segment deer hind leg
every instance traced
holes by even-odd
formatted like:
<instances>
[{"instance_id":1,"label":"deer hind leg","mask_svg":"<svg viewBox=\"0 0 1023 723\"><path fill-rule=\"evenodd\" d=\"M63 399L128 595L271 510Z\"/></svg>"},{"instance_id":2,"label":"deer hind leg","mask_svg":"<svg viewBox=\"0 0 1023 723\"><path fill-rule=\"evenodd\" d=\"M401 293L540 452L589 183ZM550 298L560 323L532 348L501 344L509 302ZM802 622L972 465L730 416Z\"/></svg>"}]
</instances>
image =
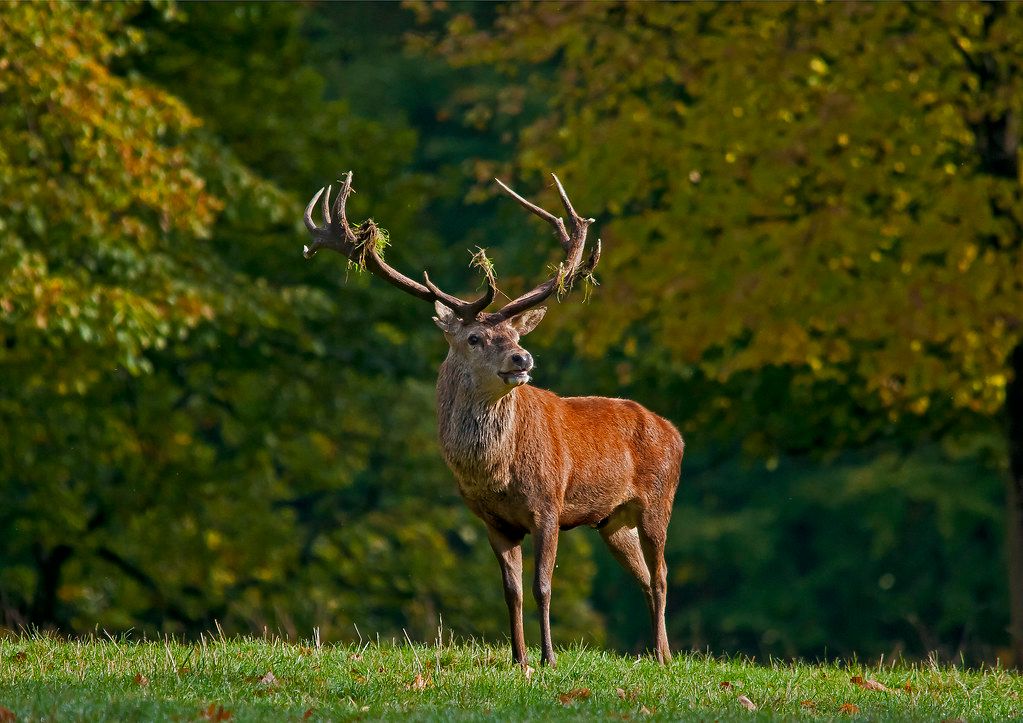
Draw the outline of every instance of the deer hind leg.
<instances>
[{"instance_id":1,"label":"deer hind leg","mask_svg":"<svg viewBox=\"0 0 1023 723\"><path fill-rule=\"evenodd\" d=\"M512 652L514 662L521 665L527 665L527 659L522 616L523 595L522 586L522 557L521 536L517 539L510 537L488 525L488 537L501 567L505 598L509 611Z\"/></svg>"},{"instance_id":2,"label":"deer hind leg","mask_svg":"<svg viewBox=\"0 0 1023 723\"><path fill-rule=\"evenodd\" d=\"M557 549L559 529L556 520L551 523L546 523L534 530L535 560L535 573L533 590L538 609L541 635L541 664L555 666L556 662L552 644L550 626L550 610L551 584Z\"/></svg>"},{"instance_id":3,"label":"deer hind leg","mask_svg":"<svg viewBox=\"0 0 1023 723\"><path fill-rule=\"evenodd\" d=\"M654 646L657 660L663 664L671 661L671 654L667 638L665 619L667 580L667 573L664 555L664 550L666 541L667 517L661 515L659 510L647 510L643 511L638 530L642 551L649 573L653 604L652 615Z\"/></svg>"},{"instance_id":4,"label":"deer hind leg","mask_svg":"<svg viewBox=\"0 0 1023 723\"><path fill-rule=\"evenodd\" d=\"M628 525L624 520L616 520L613 516L608 524L599 529L602 538L618 562L638 581L645 597L652 623L656 627L655 608L649 568L646 563L637 529Z\"/></svg>"}]
</instances>

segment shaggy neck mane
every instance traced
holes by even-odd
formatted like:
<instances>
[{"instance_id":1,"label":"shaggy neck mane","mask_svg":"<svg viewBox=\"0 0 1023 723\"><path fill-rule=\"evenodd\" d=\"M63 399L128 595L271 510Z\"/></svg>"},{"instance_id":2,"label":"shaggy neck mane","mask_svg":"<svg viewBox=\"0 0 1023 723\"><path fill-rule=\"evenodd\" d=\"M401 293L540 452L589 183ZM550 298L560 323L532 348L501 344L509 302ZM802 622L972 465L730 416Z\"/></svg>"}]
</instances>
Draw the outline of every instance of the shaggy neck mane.
<instances>
[{"instance_id":1,"label":"shaggy neck mane","mask_svg":"<svg viewBox=\"0 0 1023 723\"><path fill-rule=\"evenodd\" d=\"M479 479L486 476L497 480L506 469L514 453L514 437L517 390L512 390L496 401L484 394L472 380L470 372L449 357L441 364L437 387L438 414L440 442L447 461L463 476Z\"/></svg>"}]
</instances>

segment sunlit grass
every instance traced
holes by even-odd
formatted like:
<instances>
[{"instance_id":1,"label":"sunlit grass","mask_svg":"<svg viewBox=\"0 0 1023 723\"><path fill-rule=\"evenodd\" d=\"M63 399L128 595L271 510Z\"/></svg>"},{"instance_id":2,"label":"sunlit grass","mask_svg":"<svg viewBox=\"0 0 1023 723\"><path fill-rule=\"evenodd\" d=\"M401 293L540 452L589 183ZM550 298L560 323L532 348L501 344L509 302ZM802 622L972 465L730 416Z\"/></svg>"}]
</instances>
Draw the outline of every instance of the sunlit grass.
<instances>
[{"instance_id":1,"label":"sunlit grass","mask_svg":"<svg viewBox=\"0 0 1023 723\"><path fill-rule=\"evenodd\" d=\"M561 650L557 669L524 670L512 664L507 647L470 643L430 645L381 644L321 646L268 639L226 639L205 636L198 644L107 639L67 641L44 637L0 639L0 704L20 720L174 720L229 719L245 720L450 719L540 719L561 718L748 719L776 717L887 719L1018 719L1023 717L1023 678L1001 669L974 670L933 665L896 663L892 665L762 663L697 654L680 655L665 668L646 658L633 658L577 647Z\"/></svg>"}]
</instances>

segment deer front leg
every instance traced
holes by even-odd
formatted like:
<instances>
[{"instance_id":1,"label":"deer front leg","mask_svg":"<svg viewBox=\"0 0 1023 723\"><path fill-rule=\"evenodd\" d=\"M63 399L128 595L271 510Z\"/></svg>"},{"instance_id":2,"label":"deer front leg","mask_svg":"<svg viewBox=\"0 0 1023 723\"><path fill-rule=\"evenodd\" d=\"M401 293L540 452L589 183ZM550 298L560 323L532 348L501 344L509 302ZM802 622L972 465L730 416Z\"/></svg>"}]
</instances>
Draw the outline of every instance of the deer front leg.
<instances>
[{"instance_id":1,"label":"deer front leg","mask_svg":"<svg viewBox=\"0 0 1023 723\"><path fill-rule=\"evenodd\" d=\"M514 539L488 525L488 538L501 566L505 598L508 608L510 620L510 630L513 660L516 664L527 665L527 659L523 628L522 611L523 596L522 589L522 558L521 537Z\"/></svg>"},{"instance_id":2,"label":"deer front leg","mask_svg":"<svg viewBox=\"0 0 1023 723\"><path fill-rule=\"evenodd\" d=\"M534 532L535 538L535 557L534 596L537 604L540 624L542 653L541 664L556 665L555 655L553 650L550 627L550 610L551 584L557 549L559 528L556 520L543 522Z\"/></svg>"}]
</instances>

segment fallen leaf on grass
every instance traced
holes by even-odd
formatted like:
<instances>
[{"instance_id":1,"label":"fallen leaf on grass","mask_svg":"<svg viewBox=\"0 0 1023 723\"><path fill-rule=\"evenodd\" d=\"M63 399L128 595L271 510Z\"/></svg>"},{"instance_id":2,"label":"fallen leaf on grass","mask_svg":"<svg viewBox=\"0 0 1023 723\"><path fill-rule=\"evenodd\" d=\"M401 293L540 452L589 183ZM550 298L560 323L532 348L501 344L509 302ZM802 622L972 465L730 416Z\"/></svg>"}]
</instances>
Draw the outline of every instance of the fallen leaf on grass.
<instances>
[{"instance_id":1,"label":"fallen leaf on grass","mask_svg":"<svg viewBox=\"0 0 1023 723\"><path fill-rule=\"evenodd\" d=\"M217 721L223 721L230 720L233 716L232 712L226 709L221 705L211 704L207 708L199 713L202 720Z\"/></svg>"},{"instance_id":2,"label":"fallen leaf on grass","mask_svg":"<svg viewBox=\"0 0 1023 723\"><path fill-rule=\"evenodd\" d=\"M430 685L430 681L428 678L424 678L421 673L417 673L411 684L406 688L413 690L423 690Z\"/></svg>"},{"instance_id":3,"label":"fallen leaf on grass","mask_svg":"<svg viewBox=\"0 0 1023 723\"><path fill-rule=\"evenodd\" d=\"M310 718L313 714L313 708L310 708L305 711L303 716L303 720L306 720Z\"/></svg>"},{"instance_id":4,"label":"fallen leaf on grass","mask_svg":"<svg viewBox=\"0 0 1023 723\"><path fill-rule=\"evenodd\" d=\"M889 688L874 679L865 679L861 676L854 676L849 680L854 684L866 690L869 690L881 692L890 692Z\"/></svg>"},{"instance_id":5,"label":"fallen leaf on grass","mask_svg":"<svg viewBox=\"0 0 1023 723\"><path fill-rule=\"evenodd\" d=\"M28 656L26 652L22 650L14 654L13 659L18 662L23 662L27 660Z\"/></svg>"},{"instance_id":6,"label":"fallen leaf on grass","mask_svg":"<svg viewBox=\"0 0 1023 723\"><path fill-rule=\"evenodd\" d=\"M14 723L17 719L17 718L14 712L6 707L0 706L0 723Z\"/></svg>"},{"instance_id":7,"label":"fallen leaf on grass","mask_svg":"<svg viewBox=\"0 0 1023 723\"><path fill-rule=\"evenodd\" d=\"M642 705L639 712L644 715L651 715L655 713L657 708L651 709L644 705Z\"/></svg>"},{"instance_id":8,"label":"fallen leaf on grass","mask_svg":"<svg viewBox=\"0 0 1023 723\"><path fill-rule=\"evenodd\" d=\"M732 683L728 681L722 681L719 686L722 689L726 690L731 689L734 687Z\"/></svg>"},{"instance_id":9,"label":"fallen leaf on grass","mask_svg":"<svg viewBox=\"0 0 1023 723\"><path fill-rule=\"evenodd\" d=\"M635 688L627 691L622 688L616 688L616 693L619 698L624 701L634 701L637 699L639 691Z\"/></svg>"},{"instance_id":10,"label":"fallen leaf on grass","mask_svg":"<svg viewBox=\"0 0 1023 723\"><path fill-rule=\"evenodd\" d=\"M745 695L739 695L737 699L739 703L749 711L753 711L757 710L757 706Z\"/></svg>"},{"instance_id":11,"label":"fallen leaf on grass","mask_svg":"<svg viewBox=\"0 0 1023 723\"><path fill-rule=\"evenodd\" d=\"M558 694L558 700L565 706L569 705L574 701L580 699L586 699L590 697L591 693L590 688L576 688L564 693Z\"/></svg>"},{"instance_id":12,"label":"fallen leaf on grass","mask_svg":"<svg viewBox=\"0 0 1023 723\"><path fill-rule=\"evenodd\" d=\"M356 661L362 661L363 659L363 655L359 653L355 653L351 655L351 660Z\"/></svg>"},{"instance_id":13,"label":"fallen leaf on grass","mask_svg":"<svg viewBox=\"0 0 1023 723\"><path fill-rule=\"evenodd\" d=\"M809 700L805 700L800 703L801 707L809 709L816 709L816 705L813 701Z\"/></svg>"},{"instance_id":14,"label":"fallen leaf on grass","mask_svg":"<svg viewBox=\"0 0 1023 723\"><path fill-rule=\"evenodd\" d=\"M134 676L133 680L135 684L141 687L145 687L149 685L149 681L147 677L140 673L138 673Z\"/></svg>"},{"instance_id":15,"label":"fallen leaf on grass","mask_svg":"<svg viewBox=\"0 0 1023 723\"><path fill-rule=\"evenodd\" d=\"M258 682L262 685L267 687L271 687L277 685L279 681L275 676L271 670L261 677Z\"/></svg>"},{"instance_id":16,"label":"fallen leaf on grass","mask_svg":"<svg viewBox=\"0 0 1023 723\"><path fill-rule=\"evenodd\" d=\"M854 704L848 703L844 703L839 709L839 713L844 714L854 714L860 712L860 708Z\"/></svg>"},{"instance_id":17,"label":"fallen leaf on grass","mask_svg":"<svg viewBox=\"0 0 1023 723\"><path fill-rule=\"evenodd\" d=\"M903 685L903 690L908 693L912 693L913 692L913 688L910 682L908 681Z\"/></svg>"}]
</instances>

